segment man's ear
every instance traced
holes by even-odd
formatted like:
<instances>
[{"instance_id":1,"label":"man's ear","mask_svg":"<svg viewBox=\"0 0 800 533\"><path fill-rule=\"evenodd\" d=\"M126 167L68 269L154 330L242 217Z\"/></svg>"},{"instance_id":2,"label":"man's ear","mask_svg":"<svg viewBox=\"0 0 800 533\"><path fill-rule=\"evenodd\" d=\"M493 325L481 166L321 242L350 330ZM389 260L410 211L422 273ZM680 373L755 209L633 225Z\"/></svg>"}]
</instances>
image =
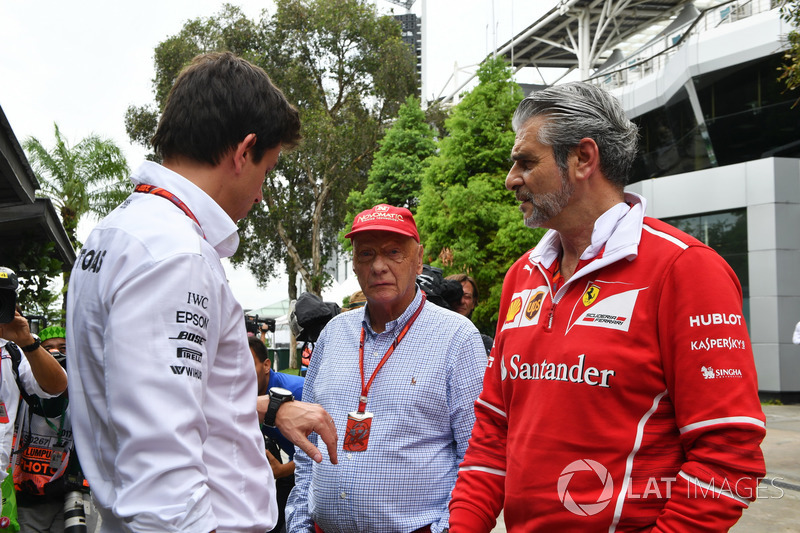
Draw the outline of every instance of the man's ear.
<instances>
[{"instance_id":1,"label":"man's ear","mask_svg":"<svg viewBox=\"0 0 800 533\"><path fill-rule=\"evenodd\" d=\"M248 157L252 158L252 149L256 142L257 138L254 133L250 133L240 142L236 146L233 154L234 160L234 167L236 172L240 173Z\"/></svg>"},{"instance_id":2,"label":"man's ear","mask_svg":"<svg viewBox=\"0 0 800 533\"><path fill-rule=\"evenodd\" d=\"M268 374L271 369L271 360L269 357L263 362L266 372Z\"/></svg>"},{"instance_id":3,"label":"man's ear","mask_svg":"<svg viewBox=\"0 0 800 533\"><path fill-rule=\"evenodd\" d=\"M575 160L575 174L577 179L586 179L599 170L600 159L599 148L594 140L590 138L582 138L574 149L573 153Z\"/></svg>"}]
</instances>

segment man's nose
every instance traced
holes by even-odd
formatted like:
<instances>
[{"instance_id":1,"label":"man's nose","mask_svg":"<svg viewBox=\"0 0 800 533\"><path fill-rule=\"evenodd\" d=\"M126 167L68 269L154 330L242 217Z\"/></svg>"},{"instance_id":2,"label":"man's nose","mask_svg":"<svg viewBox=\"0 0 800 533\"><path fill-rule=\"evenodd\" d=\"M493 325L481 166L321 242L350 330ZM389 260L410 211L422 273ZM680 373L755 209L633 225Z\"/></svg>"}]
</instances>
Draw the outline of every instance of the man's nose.
<instances>
[{"instance_id":1,"label":"man's nose","mask_svg":"<svg viewBox=\"0 0 800 533\"><path fill-rule=\"evenodd\" d=\"M372 269L377 272L380 272L386 269L387 262L387 258L381 253L376 253L374 259L372 263Z\"/></svg>"},{"instance_id":2,"label":"man's nose","mask_svg":"<svg viewBox=\"0 0 800 533\"><path fill-rule=\"evenodd\" d=\"M522 175L519 166L520 166L516 161L514 163L509 171L505 180L505 186L508 190L513 191L519 187L523 184Z\"/></svg>"}]
</instances>

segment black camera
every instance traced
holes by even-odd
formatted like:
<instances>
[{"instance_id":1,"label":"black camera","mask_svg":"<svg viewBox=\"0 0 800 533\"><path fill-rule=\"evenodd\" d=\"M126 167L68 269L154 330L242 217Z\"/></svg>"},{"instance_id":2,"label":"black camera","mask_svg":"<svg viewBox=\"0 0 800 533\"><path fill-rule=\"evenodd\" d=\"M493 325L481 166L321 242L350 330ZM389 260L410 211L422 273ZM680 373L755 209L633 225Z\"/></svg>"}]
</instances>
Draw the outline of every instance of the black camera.
<instances>
[{"instance_id":1,"label":"black camera","mask_svg":"<svg viewBox=\"0 0 800 533\"><path fill-rule=\"evenodd\" d=\"M446 309L454 309L458 304L463 296L463 289L461 283L453 280L448 280L443 277L442 270L428 265L423 265L423 272L416 277L416 283L426 294L428 301Z\"/></svg>"},{"instance_id":2,"label":"black camera","mask_svg":"<svg viewBox=\"0 0 800 533\"><path fill-rule=\"evenodd\" d=\"M276 328L276 323L275 319L269 318L259 318L258 315L253 316L245 315L245 323L246 331L255 335L260 334L263 325L267 325L267 331L271 332L275 332Z\"/></svg>"},{"instance_id":3,"label":"black camera","mask_svg":"<svg viewBox=\"0 0 800 533\"><path fill-rule=\"evenodd\" d=\"M5 267L0 267L0 323L8 323L14 320L17 296L16 290L18 286L18 281L17 276L14 271Z\"/></svg>"}]
</instances>

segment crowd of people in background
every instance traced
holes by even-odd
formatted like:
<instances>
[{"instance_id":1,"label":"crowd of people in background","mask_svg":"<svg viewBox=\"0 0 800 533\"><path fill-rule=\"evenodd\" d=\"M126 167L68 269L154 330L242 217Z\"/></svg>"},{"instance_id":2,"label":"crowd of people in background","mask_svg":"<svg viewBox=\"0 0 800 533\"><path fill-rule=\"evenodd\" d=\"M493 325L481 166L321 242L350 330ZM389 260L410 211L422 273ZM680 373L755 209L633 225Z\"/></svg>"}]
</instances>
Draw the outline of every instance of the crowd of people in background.
<instances>
[{"instance_id":1,"label":"crowd of people in background","mask_svg":"<svg viewBox=\"0 0 800 533\"><path fill-rule=\"evenodd\" d=\"M423 271L424 250L413 214L406 207L378 204L356 215L349 232L360 290L314 339L305 377L275 371L262 335L246 334L242 309L228 286L220 259L234 254L239 242L236 224L262 196L262 183L282 153L300 142L300 115L262 69L229 52L198 55L180 74L166 102L153 142L162 163L147 161L131 175L136 191L92 231L79 254L103 254L102 266L73 268L69 283L65 329L55 324L34 335L20 308L6 310L17 280L12 270L0 267L0 347L2 351L0 402L0 481L10 479L22 531L63 531L66 494L92 495L81 500L89 531L278 532L490 532L502 510L508 531L631 530L728 530L755 495L755 485L765 472L760 443L765 433L751 346L742 316L742 292L734 273L713 250L669 225L645 216L645 198L624 192L636 148L637 130L610 94L589 84L571 83L536 92L521 102L512 122L516 135L506 187L519 203L524 225L549 229L535 249L524 251L505 277L495 337L481 334L470 320L478 301L478 285L468 272L448 277L462 291L449 306L436 305L416 280ZM709 371L735 368L735 379L709 379ZM700 337L726 338L732 341L694 349ZM728 317L723 323L704 319L713 313Z\"/></svg>"}]
</instances>

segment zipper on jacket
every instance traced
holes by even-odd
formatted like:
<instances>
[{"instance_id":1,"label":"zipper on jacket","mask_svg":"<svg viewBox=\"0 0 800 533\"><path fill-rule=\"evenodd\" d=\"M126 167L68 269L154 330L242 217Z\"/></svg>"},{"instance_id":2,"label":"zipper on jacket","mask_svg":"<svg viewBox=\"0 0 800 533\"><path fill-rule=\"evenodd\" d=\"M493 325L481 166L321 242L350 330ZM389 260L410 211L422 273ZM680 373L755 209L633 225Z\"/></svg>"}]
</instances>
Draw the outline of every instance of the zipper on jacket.
<instances>
[{"instance_id":1,"label":"zipper on jacket","mask_svg":"<svg viewBox=\"0 0 800 533\"><path fill-rule=\"evenodd\" d=\"M555 308L557 304L556 295L553 294L553 289L550 277L549 272L545 269L538 263L534 263L547 283L551 298L551 307L548 313L547 321L543 330L548 333L552 331L552 327L554 316Z\"/></svg>"},{"instance_id":2,"label":"zipper on jacket","mask_svg":"<svg viewBox=\"0 0 800 533\"><path fill-rule=\"evenodd\" d=\"M575 276L575 275L565 282L564 283L555 294L553 294L551 281L549 277L549 273L539 264L537 262L537 267L544 278L547 282L551 297L551 307L548 313L547 319L547 323L545 324L544 331L549 333L552 332L552 328L554 320L554 315L556 307L566 292L567 288L573 281L581 277L580 275Z\"/></svg>"},{"instance_id":3,"label":"zipper on jacket","mask_svg":"<svg viewBox=\"0 0 800 533\"><path fill-rule=\"evenodd\" d=\"M552 332L552 327L554 316L554 312L557 304L553 299L553 302L550 310L548 315L547 322L545 329L546 332Z\"/></svg>"}]
</instances>

